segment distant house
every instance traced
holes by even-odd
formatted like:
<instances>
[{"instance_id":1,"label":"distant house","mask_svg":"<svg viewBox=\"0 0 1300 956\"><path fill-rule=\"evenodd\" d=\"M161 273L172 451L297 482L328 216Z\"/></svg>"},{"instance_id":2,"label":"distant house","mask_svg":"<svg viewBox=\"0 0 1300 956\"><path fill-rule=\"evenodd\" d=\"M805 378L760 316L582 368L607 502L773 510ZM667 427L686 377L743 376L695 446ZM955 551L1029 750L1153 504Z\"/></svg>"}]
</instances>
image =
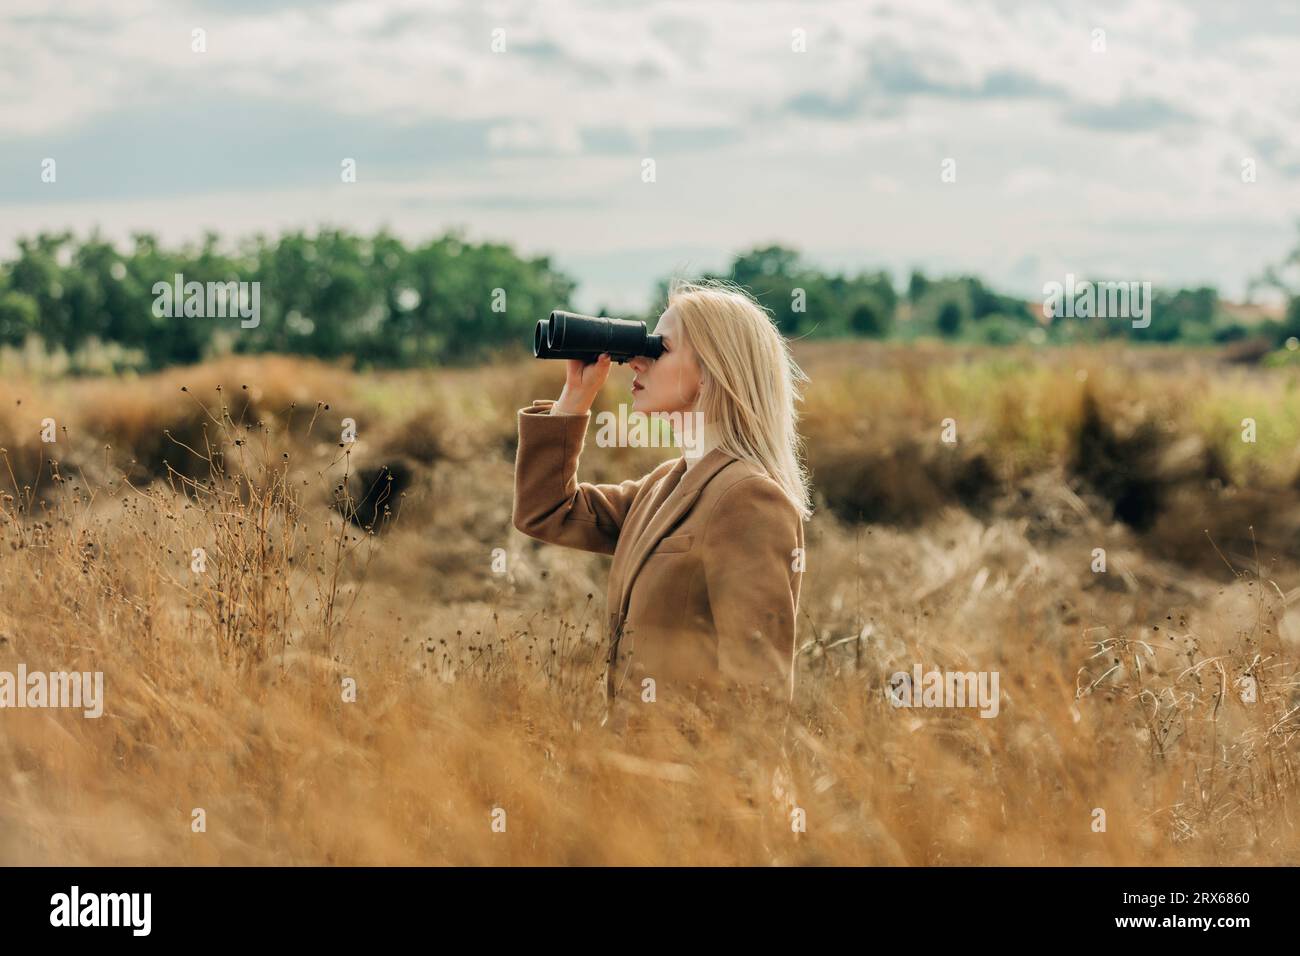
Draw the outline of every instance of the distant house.
<instances>
[{"instance_id":1,"label":"distant house","mask_svg":"<svg viewBox=\"0 0 1300 956\"><path fill-rule=\"evenodd\" d=\"M1271 304L1263 303L1236 303L1223 300L1219 300L1219 308L1228 317L1238 323L1246 326L1253 325L1266 320L1281 320L1285 314L1285 306L1280 303Z\"/></svg>"}]
</instances>

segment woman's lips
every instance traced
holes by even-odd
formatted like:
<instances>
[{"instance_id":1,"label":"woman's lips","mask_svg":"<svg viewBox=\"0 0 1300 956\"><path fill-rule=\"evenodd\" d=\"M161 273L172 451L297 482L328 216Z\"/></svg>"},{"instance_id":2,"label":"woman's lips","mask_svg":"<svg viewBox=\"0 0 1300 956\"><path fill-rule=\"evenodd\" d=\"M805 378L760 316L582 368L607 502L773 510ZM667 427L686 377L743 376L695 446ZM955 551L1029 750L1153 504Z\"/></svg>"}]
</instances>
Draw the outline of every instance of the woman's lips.
<instances>
[{"instance_id":1,"label":"woman's lips","mask_svg":"<svg viewBox=\"0 0 1300 956\"><path fill-rule=\"evenodd\" d=\"M639 383L633 381L632 385L632 389L635 393L635 391L643 390L644 386Z\"/></svg>"}]
</instances>

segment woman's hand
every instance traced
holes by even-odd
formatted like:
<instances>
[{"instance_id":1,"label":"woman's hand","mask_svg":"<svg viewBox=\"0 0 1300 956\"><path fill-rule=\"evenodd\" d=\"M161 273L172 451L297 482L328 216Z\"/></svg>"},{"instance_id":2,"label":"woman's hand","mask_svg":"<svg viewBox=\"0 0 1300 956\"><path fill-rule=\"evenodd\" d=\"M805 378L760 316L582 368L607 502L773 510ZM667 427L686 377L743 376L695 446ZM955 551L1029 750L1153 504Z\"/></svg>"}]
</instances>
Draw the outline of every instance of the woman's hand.
<instances>
[{"instance_id":1,"label":"woman's hand","mask_svg":"<svg viewBox=\"0 0 1300 956\"><path fill-rule=\"evenodd\" d=\"M560 397L552 407L552 414L584 414L589 411L597 395L607 380L611 367L611 360L608 353L602 353L595 362L585 363L579 359L566 359L566 381Z\"/></svg>"}]
</instances>

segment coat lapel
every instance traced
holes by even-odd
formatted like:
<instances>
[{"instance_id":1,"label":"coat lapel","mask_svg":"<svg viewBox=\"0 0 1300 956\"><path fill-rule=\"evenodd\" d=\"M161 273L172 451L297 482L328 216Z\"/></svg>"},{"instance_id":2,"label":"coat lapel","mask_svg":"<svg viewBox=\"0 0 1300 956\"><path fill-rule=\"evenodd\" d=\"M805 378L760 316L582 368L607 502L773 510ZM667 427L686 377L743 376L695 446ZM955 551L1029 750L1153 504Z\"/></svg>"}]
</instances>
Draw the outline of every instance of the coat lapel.
<instances>
[{"instance_id":1,"label":"coat lapel","mask_svg":"<svg viewBox=\"0 0 1300 956\"><path fill-rule=\"evenodd\" d=\"M673 470L665 476L651 503L651 508L655 510L649 523L637 538L629 556L621 581L617 617L620 622L625 617L629 603L632 584L645 561L662 539L690 509L709 480L728 464L735 460L730 454L716 448L711 450L689 469L685 469L685 457L679 459Z\"/></svg>"}]
</instances>

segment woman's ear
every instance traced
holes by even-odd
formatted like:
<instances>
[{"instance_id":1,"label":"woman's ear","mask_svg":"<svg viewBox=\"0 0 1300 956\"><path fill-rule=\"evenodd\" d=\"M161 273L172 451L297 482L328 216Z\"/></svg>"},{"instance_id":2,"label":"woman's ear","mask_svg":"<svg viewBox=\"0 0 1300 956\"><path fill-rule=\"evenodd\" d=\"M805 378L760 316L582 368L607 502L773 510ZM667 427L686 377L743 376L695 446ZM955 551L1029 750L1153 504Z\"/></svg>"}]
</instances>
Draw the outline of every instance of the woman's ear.
<instances>
[{"instance_id":1,"label":"woman's ear","mask_svg":"<svg viewBox=\"0 0 1300 956\"><path fill-rule=\"evenodd\" d=\"M700 383L692 402L692 404L697 410L708 390L710 379L707 370L701 369L700 374Z\"/></svg>"}]
</instances>

